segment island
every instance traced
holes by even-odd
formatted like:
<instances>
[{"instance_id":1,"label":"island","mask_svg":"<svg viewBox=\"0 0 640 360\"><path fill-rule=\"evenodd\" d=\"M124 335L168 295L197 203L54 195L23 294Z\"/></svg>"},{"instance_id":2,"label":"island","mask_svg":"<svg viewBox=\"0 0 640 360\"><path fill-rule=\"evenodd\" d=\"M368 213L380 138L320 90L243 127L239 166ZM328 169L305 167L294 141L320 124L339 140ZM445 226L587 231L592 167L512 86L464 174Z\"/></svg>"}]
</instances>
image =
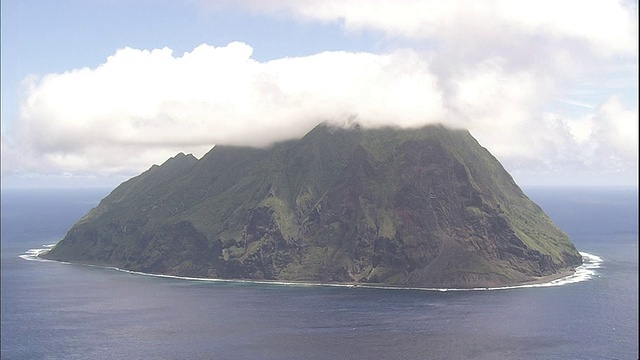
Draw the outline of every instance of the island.
<instances>
[{"instance_id":1,"label":"island","mask_svg":"<svg viewBox=\"0 0 640 360\"><path fill-rule=\"evenodd\" d=\"M358 284L374 284L386 286L456 288L496 287L528 283L567 275L582 263L582 258L570 239L522 190L494 156L477 142L468 131L432 124L418 129L337 127L322 123L300 139L283 142L264 148L216 146L200 159L181 153L121 184L70 229L64 238L42 257L48 259L118 268L146 273L207 278Z\"/></svg>"}]
</instances>

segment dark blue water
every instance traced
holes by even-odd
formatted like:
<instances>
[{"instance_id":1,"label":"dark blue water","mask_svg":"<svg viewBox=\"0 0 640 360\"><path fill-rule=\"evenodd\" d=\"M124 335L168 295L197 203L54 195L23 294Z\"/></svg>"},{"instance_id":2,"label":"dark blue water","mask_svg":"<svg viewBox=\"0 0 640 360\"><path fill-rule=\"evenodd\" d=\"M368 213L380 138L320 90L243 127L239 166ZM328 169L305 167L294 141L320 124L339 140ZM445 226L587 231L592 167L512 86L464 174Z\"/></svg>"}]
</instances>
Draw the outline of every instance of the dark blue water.
<instances>
[{"instance_id":1,"label":"dark blue water","mask_svg":"<svg viewBox=\"0 0 640 360\"><path fill-rule=\"evenodd\" d=\"M636 190L524 189L570 236L580 250L603 258L602 266L591 280L563 286L492 291L448 292L362 289L200 282L135 275L119 271L58 263L22 260L19 256L28 250L59 241L70 226L107 194L108 190L2 191L1 275L2 359L530 359L638 359L638 195Z\"/></svg>"}]
</instances>

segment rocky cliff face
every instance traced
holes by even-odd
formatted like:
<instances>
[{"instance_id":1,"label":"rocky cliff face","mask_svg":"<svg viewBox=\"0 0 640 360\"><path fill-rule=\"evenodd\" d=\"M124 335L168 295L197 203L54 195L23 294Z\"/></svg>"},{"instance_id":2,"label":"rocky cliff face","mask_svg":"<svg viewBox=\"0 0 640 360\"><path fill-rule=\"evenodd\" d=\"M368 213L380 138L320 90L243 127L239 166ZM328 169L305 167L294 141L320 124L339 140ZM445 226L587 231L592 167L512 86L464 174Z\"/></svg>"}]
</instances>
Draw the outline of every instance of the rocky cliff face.
<instances>
[{"instance_id":1,"label":"rocky cliff face","mask_svg":"<svg viewBox=\"0 0 640 360\"><path fill-rule=\"evenodd\" d=\"M416 130L378 129L337 129L321 124L301 140L281 143L267 149L217 146L201 159L181 154L122 184L74 226L63 240L44 256L51 259L114 266L137 271L200 277L370 283L406 286L470 287L515 284L567 270L581 264L581 257L566 235L521 190L493 156L478 144L468 132L432 126Z\"/></svg>"}]
</instances>

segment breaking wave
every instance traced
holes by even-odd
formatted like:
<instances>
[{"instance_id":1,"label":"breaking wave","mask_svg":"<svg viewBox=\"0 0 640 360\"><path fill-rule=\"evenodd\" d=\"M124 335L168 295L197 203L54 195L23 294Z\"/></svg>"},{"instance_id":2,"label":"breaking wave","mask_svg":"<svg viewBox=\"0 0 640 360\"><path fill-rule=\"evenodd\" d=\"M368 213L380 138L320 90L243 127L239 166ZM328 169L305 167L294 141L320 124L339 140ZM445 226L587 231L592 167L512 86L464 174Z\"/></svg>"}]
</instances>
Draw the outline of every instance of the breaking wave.
<instances>
[{"instance_id":1,"label":"breaking wave","mask_svg":"<svg viewBox=\"0 0 640 360\"><path fill-rule=\"evenodd\" d=\"M276 285L313 286L356 288L396 290L409 290L432 291L446 292L453 291L478 291L501 290L524 288L549 287L564 285L587 281L599 275L597 269L601 268L603 261L599 256L580 251L583 260L583 264L575 269L575 272L567 276L547 282L495 287L461 288L434 288L390 286L366 284L333 283L311 282L283 281L258 280L224 279L190 277L147 273L123 269L115 267L84 264L80 265L110 269L131 274L192 281L216 282L225 283L267 284ZM50 244L40 248L27 250L25 254L19 255L21 259L32 261L54 261L41 258L40 255L50 250L56 244ZM59 262L65 264L72 264L67 262Z\"/></svg>"},{"instance_id":2,"label":"breaking wave","mask_svg":"<svg viewBox=\"0 0 640 360\"><path fill-rule=\"evenodd\" d=\"M19 255L19 257L25 260L34 261L49 261L51 260L43 259L38 256L49 251L56 244L47 244L49 245L44 245L43 244L44 248L32 249L27 250L25 254Z\"/></svg>"}]
</instances>

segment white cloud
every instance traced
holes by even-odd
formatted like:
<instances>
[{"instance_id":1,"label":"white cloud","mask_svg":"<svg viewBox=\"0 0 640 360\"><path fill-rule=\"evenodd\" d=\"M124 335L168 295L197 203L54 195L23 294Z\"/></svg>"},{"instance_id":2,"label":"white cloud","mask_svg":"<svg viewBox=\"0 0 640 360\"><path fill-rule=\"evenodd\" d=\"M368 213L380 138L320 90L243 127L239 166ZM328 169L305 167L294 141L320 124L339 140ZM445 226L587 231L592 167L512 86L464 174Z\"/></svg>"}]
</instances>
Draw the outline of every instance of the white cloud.
<instances>
[{"instance_id":1,"label":"white cloud","mask_svg":"<svg viewBox=\"0 0 640 360\"><path fill-rule=\"evenodd\" d=\"M638 75L628 64L637 61L637 22L634 5L612 1L575 2L453 1L407 1L401 6L391 0L372 2L350 1L246 1L242 3L257 12L282 14L306 21L340 22L348 30L380 30L391 36L430 42L429 50L394 49L382 54L327 51L314 55L261 62L252 58L252 47L239 41L223 46L203 45L178 56L169 48L150 50L120 49L97 68L85 68L26 80L18 121L2 137L3 174L135 174L181 151L201 156L215 144L263 146L279 140L299 137L320 121L341 123L354 116L365 126L394 125L408 127L437 122L468 129L511 170L518 172L616 172L637 169L637 102L631 106L620 101L618 92L627 90L597 81L577 89L588 73L590 79L600 79L615 68L618 79ZM587 115L574 116L547 109L551 102L581 103L578 92L607 94L598 98L588 97Z\"/></svg>"},{"instance_id":2,"label":"white cloud","mask_svg":"<svg viewBox=\"0 0 640 360\"><path fill-rule=\"evenodd\" d=\"M625 108L617 97L611 97L598 109L594 117L594 128L592 136L594 141L598 141L599 146L604 148L606 152L612 157L622 163L637 161L638 151L638 111Z\"/></svg>"},{"instance_id":3,"label":"white cloud","mask_svg":"<svg viewBox=\"0 0 640 360\"><path fill-rule=\"evenodd\" d=\"M594 113L573 118L554 113L545 113L539 127L535 128L530 128L529 139L539 143L535 157L526 160L526 157L508 159L508 161L530 161L526 166L520 166L518 170L527 171L535 170L544 173L555 173L561 175L601 176L621 174L627 177L627 181L632 181L637 172L638 152L638 110L625 108L616 97L612 96L597 108Z\"/></svg>"},{"instance_id":4,"label":"white cloud","mask_svg":"<svg viewBox=\"0 0 640 360\"><path fill-rule=\"evenodd\" d=\"M485 47L488 43L519 41L526 35L536 38L545 38L551 41L563 41L567 40L583 42L594 51L607 56L615 54L633 54L637 49L637 6L635 2L611 0L594 1L572 0L549 0L527 1L500 0L478 1L456 0L405 0L400 3L394 0L363 1L359 0L241 0L233 3L240 3L256 12L285 14L303 20L341 23L347 30L380 30L390 35L411 38L464 41L464 45L475 44L479 47ZM200 0L202 4L209 5L212 1Z\"/></svg>"},{"instance_id":5,"label":"white cloud","mask_svg":"<svg viewBox=\"0 0 640 360\"><path fill-rule=\"evenodd\" d=\"M136 170L160 162L179 151L193 152L200 156L215 144L265 146L275 141L301 136L319 121L342 121L356 114L365 125L378 126L391 122L405 126L441 121L446 117L435 78L428 70L428 64L413 51L401 51L384 55L362 53L328 52L301 58L287 58L261 63L251 59L252 49L248 45L236 42L223 47L203 45L176 58L168 48L148 51L127 48L118 51L103 64L94 69L85 68L60 74L49 74L29 85L22 103L19 122L11 131L16 140L14 156L20 156L21 160L7 163L2 170L13 171L18 167L45 171L59 169L81 173L99 170L106 173Z\"/></svg>"}]
</instances>

